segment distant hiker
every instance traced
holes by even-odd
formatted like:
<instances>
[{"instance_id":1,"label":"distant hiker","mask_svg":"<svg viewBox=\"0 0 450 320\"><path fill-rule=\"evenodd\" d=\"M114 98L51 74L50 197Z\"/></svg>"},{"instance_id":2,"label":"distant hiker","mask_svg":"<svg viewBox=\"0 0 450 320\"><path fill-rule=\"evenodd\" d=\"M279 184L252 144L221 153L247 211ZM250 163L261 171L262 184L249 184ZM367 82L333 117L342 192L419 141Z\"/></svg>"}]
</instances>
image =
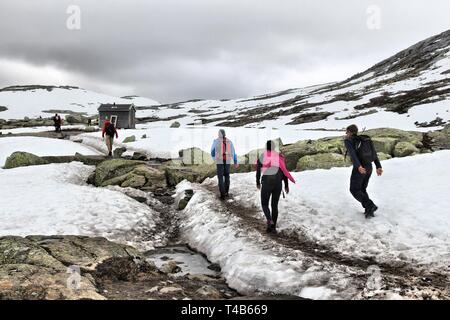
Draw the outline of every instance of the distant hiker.
<instances>
[{"instance_id":1,"label":"distant hiker","mask_svg":"<svg viewBox=\"0 0 450 320\"><path fill-rule=\"evenodd\" d=\"M102 133L102 138L104 138L106 133L106 143L108 150L108 156L112 156L112 152L113 146L114 134L118 139L118 134L116 129L113 123L112 123L106 118L103 126Z\"/></svg>"},{"instance_id":2,"label":"distant hiker","mask_svg":"<svg viewBox=\"0 0 450 320\"><path fill-rule=\"evenodd\" d=\"M284 157L275 150L275 143L272 141L267 141L266 146L266 150L258 159L256 165L256 180L257 188L261 190L261 202L262 208L267 220L267 232L271 232L276 233L276 226L278 215L278 204L281 192L282 192L282 183L284 180L285 191L287 195L289 192L289 188L288 179L294 183L296 182L287 169L285 163ZM271 211L269 208L269 199L271 198ZM262 172L262 179L261 176L261 170Z\"/></svg>"},{"instance_id":3,"label":"distant hiker","mask_svg":"<svg viewBox=\"0 0 450 320\"><path fill-rule=\"evenodd\" d=\"M54 122L55 132L61 132L61 126L62 122L61 118L58 114L54 114L56 115L52 118Z\"/></svg>"},{"instance_id":4,"label":"distant hiker","mask_svg":"<svg viewBox=\"0 0 450 320\"><path fill-rule=\"evenodd\" d=\"M92 122L91 121L90 117L87 122L87 124L90 128Z\"/></svg>"},{"instance_id":5,"label":"distant hiker","mask_svg":"<svg viewBox=\"0 0 450 320\"><path fill-rule=\"evenodd\" d=\"M358 127L355 125L349 125L346 130L346 134L345 145L353 163L353 168L350 183L350 191L354 198L361 203L365 210L365 217L367 218L374 217L374 213L378 208L369 197L367 190L368 185L372 172L372 162L375 162L377 175L381 177L383 170L372 141L370 137L365 135L358 135Z\"/></svg>"},{"instance_id":6,"label":"distant hiker","mask_svg":"<svg viewBox=\"0 0 450 320\"><path fill-rule=\"evenodd\" d=\"M223 200L229 196L230 178L230 170L231 162L233 161L236 169L238 166L238 162L233 143L228 139L226 138L226 134L224 129L220 129L218 134L218 138L214 140L211 150L211 156L215 161L217 168L218 186L219 184L220 198Z\"/></svg>"}]
</instances>

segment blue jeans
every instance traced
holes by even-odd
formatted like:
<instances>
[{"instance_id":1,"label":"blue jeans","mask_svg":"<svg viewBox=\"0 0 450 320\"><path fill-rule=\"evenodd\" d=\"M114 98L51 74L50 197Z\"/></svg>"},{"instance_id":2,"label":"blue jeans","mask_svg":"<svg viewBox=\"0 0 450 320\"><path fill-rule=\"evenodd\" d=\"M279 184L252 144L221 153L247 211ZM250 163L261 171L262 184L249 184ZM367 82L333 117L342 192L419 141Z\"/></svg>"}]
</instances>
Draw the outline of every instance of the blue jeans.
<instances>
[{"instance_id":1,"label":"blue jeans","mask_svg":"<svg viewBox=\"0 0 450 320\"><path fill-rule=\"evenodd\" d=\"M230 164L217 164L217 173L219 189L221 196L225 196L229 192L230 180Z\"/></svg>"}]
</instances>

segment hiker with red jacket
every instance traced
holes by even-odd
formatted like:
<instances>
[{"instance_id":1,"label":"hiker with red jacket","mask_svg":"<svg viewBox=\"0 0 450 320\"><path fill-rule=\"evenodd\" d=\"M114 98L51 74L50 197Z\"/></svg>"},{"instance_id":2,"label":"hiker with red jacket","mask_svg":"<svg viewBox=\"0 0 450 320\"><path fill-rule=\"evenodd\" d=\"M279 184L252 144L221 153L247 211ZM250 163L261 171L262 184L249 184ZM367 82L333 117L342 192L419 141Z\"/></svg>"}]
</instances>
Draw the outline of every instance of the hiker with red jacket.
<instances>
[{"instance_id":1,"label":"hiker with red jacket","mask_svg":"<svg viewBox=\"0 0 450 320\"><path fill-rule=\"evenodd\" d=\"M106 143L108 150L108 156L112 156L112 150L113 146L114 134L118 139L118 134L116 129L113 123L110 122L106 116L102 131L102 138L105 138L105 133L106 135Z\"/></svg>"},{"instance_id":2,"label":"hiker with red jacket","mask_svg":"<svg viewBox=\"0 0 450 320\"><path fill-rule=\"evenodd\" d=\"M262 208L267 220L267 233L276 233L276 226L278 215L278 204L282 190L282 184L283 180L286 194L290 193L288 179L294 183L296 182L287 169L285 163L284 157L275 150L275 143L272 141L267 141L265 152L258 158L256 165L256 180L257 188L261 190L261 202ZM271 197L271 211L269 208L269 201Z\"/></svg>"},{"instance_id":3,"label":"hiker with red jacket","mask_svg":"<svg viewBox=\"0 0 450 320\"><path fill-rule=\"evenodd\" d=\"M226 138L225 129L220 129L218 134L218 138L214 140L213 144L211 148L211 157L216 161L217 171L218 183L220 194L220 199L223 200L229 196L230 178L230 172L231 162L233 161L236 169L239 167L233 143L228 139Z\"/></svg>"}]
</instances>

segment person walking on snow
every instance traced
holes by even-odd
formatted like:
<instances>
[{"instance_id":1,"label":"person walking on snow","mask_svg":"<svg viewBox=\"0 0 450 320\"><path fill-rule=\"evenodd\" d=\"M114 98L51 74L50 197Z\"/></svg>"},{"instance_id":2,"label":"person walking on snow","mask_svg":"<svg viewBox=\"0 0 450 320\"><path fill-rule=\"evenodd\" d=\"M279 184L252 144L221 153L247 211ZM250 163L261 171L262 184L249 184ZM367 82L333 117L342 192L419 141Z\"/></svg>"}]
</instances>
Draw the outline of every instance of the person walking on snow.
<instances>
[{"instance_id":1,"label":"person walking on snow","mask_svg":"<svg viewBox=\"0 0 450 320\"><path fill-rule=\"evenodd\" d=\"M368 185L372 172L372 162L375 162L377 175L380 176L383 174L383 170L372 141L369 136L362 135L358 135L358 127L355 125L349 125L346 130L346 137L344 141L347 151L350 156L353 166L350 182L350 191L354 198L361 203L365 211L364 213L366 218L374 217L374 213L378 208L370 198L367 192Z\"/></svg>"},{"instance_id":2,"label":"person walking on snow","mask_svg":"<svg viewBox=\"0 0 450 320\"><path fill-rule=\"evenodd\" d=\"M214 140L211 149L211 156L215 161L217 168L218 185L219 187L221 201L222 200L229 196L230 178L230 172L231 162L233 161L236 169L239 167L233 143L228 139L226 138L226 134L224 129L220 129L218 133L218 138Z\"/></svg>"},{"instance_id":3,"label":"person walking on snow","mask_svg":"<svg viewBox=\"0 0 450 320\"><path fill-rule=\"evenodd\" d=\"M102 131L102 138L105 138L105 134L106 134L106 138L105 142L108 149L108 156L112 156L112 152L113 146L114 134L118 139L118 134L116 129L113 123L110 122L106 116Z\"/></svg>"},{"instance_id":4,"label":"person walking on snow","mask_svg":"<svg viewBox=\"0 0 450 320\"><path fill-rule=\"evenodd\" d=\"M62 121L61 117L57 114L55 114L55 116L53 118L55 130L55 132L61 132L61 127Z\"/></svg>"},{"instance_id":5,"label":"person walking on snow","mask_svg":"<svg viewBox=\"0 0 450 320\"><path fill-rule=\"evenodd\" d=\"M258 159L256 165L256 182L257 188L261 190L261 203L263 211L267 220L267 232L271 233L276 233L276 226L278 215L278 204L282 190L282 184L283 180L286 194L290 193L288 179L295 184L295 180L286 168L284 157L275 150L275 143L272 141L267 141L265 151ZM269 199L271 199L271 211L269 208Z\"/></svg>"}]
</instances>

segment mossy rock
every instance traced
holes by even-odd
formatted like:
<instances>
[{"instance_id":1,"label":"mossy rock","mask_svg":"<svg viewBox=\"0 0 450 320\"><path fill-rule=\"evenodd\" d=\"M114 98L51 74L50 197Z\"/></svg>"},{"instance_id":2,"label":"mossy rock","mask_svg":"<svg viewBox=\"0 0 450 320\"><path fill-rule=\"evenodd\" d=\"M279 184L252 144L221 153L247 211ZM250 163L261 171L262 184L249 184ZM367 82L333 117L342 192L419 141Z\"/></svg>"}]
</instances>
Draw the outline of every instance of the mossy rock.
<instances>
[{"instance_id":1,"label":"mossy rock","mask_svg":"<svg viewBox=\"0 0 450 320\"><path fill-rule=\"evenodd\" d=\"M397 157L404 157L420 153L420 150L411 143L407 142L400 142L396 144L394 151L394 156Z\"/></svg>"},{"instance_id":2,"label":"mossy rock","mask_svg":"<svg viewBox=\"0 0 450 320\"><path fill-rule=\"evenodd\" d=\"M133 134L132 136L126 137L123 141L123 143L131 143L136 141L136 138Z\"/></svg>"},{"instance_id":3,"label":"mossy rock","mask_svg":"<svg viewBox=\"0 0 450 320\"><path fill-rule=\"evenodd\" d=\"M18 151L11 154L6 160L4 167L5 169L9 169L19 167L28 166L39 165L48 164L49 162L43 159L42 158L31 153Z\"/></svg>"},{"instance_id":4,"label":"mossy rock","mask_svg":"<svg viewBox=\"0 0 450 320\"><path fill-rule=\"evenodd\" d=\"M166 179L168 186L172 187L176 185L185 179L191 182L198 183L203 182L206 178L210 178L216 175L216 164L207 165L189 166L184 166L180 165L175 162L169 162L164 166L164 170Z\"/></svg>"},{"instance_id":5,"label":"mossy rock","mask_svg":"<svg viewBox=\"0 0 450 320\"><path fill-rule=\"evenodd\" d=\"M122 176L130 172L137 166L141 165L146 163L140 161L120 159L114 159L108 160L102 162L98 165L96 169L95 180L95 186L101 186L108 180Z\"/></svg>"},{"instance_id":6,"label":"mossy rock","mask_svg":"<svg viewBox=\"0 0 450 320\"><path fill-rule=\"evenodd\" d=\"M303 157L299 159L296 169L298 171L318 169L329 169L335 167L343 167L352 165L348 156L346 160L343 155L335 153L320 153L322 154L308 155Z\"/></svg>"},{"instance_id":7,"label":"mossy rock","mask_svg":"<svg viewBox=\"0 0 450 320\"><path fill-rule=\"evenodd\" d=\"M186 165L201 165L205 164L209 165L214 163L214 161L209 153L206 152L196 147L191 147L193 148L184 149L179 151L179 155L183 164Z\"/></svg>"},{"instance_id":8,"label":"mossy rock","mask_svg":"<svg viewBox=\"0 0 450 320\"><path fill-rule=\"evenodd\" d=\"M164 172L160 170L153 168L147 166L139 162L139 165L135 167L131 168L131 170L123 174L104 181L102 182L101 186L116 185L123 187L139 188L146 187L153 187L157 188L166 186L166 177Z\"/></svg>"},{"instance_id":9,"label":"mossy rock","mask_svg":"<svg viewBox=\"0 0 450 320\"><path fill-rule=\"evenodd\" d=\"M381 152L377 152L378 157L380 161L388 160L392 158L393 157L389 154L388 154Z\"/></svg>"},{"instance_id":10,"label":"mossy rock","mask_svg":"<svg viewBox=\"0 0 450 320\"><path fill-rule=\"evenodd\" d=\"M146 184L146 180L145 176L137 175L132 173L128 175L127 174L127 179L121 184L121 188L122 187L141 188L142 187Z\"/></svg>"},{"instance_id":11,"label":"mossy rock","mask_svg":"<svg viewBox=\"0 0 450 320\"><path fill-rule=\"evenodd\" d=\"M379 129L374 129L368 130L360 134L365 134L371 136L373 139L374 137L381 138L390 138L397 139L398 142L409 142L417 147L421 147L423 136L422 132L406 131L398 129L388 128L381 128Z\"/></svg>"},{"instance_id":12,"label":"mossy rock","mask_svg":"<svg viewBox=\"0 0 450 320\"><path fill-rule=\"evenodd\" d=\"M178 128L182 125L177 121L173 122L170 126L170 128Z\"/></svg>"},{"instance_id":13,"label":"mossy rock","mask_svg":"<svg viewBox=\"0 0 450 320\"><path fill-rule=\"evenodd\" d=\"M312 155L324 153L328 153L345 154L345 148L343 140L340 136L337 138L327 138L316 140L305 140L297 142L293 144L281 147L281 151L285 158L286 166L288 170L295 170L297 166L299 159L303 157L308 155Z\"/></svg>"},{"instance_id":14,"label":"mossy rock","mask_svg":"<svg viewBox=\"0 0 450 320\"><path fill-rule=\"evenodd\" d=\"M399 139L387 137L373 137L372 140L376 151L382 153L387 154L392 156L394 151L395 146Z\"/></svg>"}]
</instances>

